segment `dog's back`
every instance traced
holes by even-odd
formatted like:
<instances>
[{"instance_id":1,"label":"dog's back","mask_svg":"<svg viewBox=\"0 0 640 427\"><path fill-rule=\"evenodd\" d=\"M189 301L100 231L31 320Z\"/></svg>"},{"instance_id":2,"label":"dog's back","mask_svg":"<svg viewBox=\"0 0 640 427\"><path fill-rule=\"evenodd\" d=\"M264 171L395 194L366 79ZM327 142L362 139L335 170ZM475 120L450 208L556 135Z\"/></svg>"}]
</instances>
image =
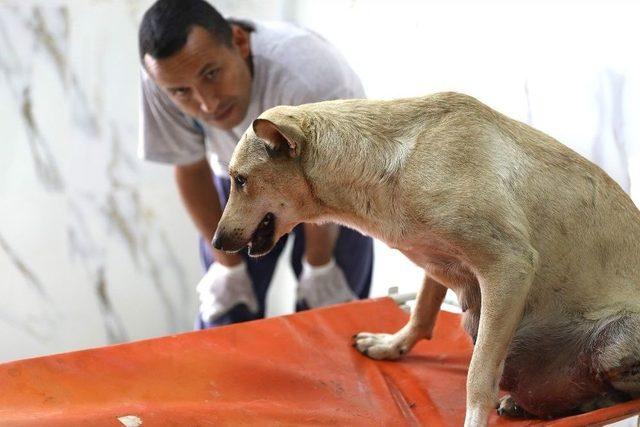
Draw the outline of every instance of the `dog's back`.
<instances>
[{"instance_id":1,"label":"dog's back","mask_svg":"<svg viewBox=\"0 0 640 427\"><path fill-rule=\"evenodd\" d=\"M600 313L602 306L640 307L640 213L626 193L600 168L549 136L525 124L509 118L469 96L447 92L423 97L386 101L364 100L330 101L302 106L320 135L327 140L317 140L314 145L319 157L340 159L346 175L375 182L388 181L404 209L393 210L394 214L429 223L448 216L446 209L474 208L468 223L457 215L461 232L469 233L480 215L499 222L506 215L527 233L540 256L540 270L534 287L543 292L555 292L555 301L571 311ZM352 135L339 154L324 151L336 149L330 137L337 127L343 135ZM417 224L406 224L405 229L414 230Z\"/></svg>"}]
</instances>

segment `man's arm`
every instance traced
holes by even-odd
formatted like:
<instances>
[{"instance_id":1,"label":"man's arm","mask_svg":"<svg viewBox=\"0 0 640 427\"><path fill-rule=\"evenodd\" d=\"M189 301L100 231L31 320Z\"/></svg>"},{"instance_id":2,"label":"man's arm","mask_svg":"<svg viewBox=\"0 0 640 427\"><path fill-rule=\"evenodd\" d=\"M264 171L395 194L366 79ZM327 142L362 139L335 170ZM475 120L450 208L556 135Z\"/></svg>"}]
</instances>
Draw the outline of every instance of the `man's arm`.
<instances>
[{"instance_id":1,"label":"man's arm","mask_svg":"<svg viewBox=\"0 0 640 427\"><path fill-rule=\"evenodd\" d=\"M231 254L216 250L210 245L222 213L217 190L214 184L211 170L206 158L192 164L175 166L175 179L184 204L195 225L209 246L217 262L223 265L231 267L242 262L242 257L237 254Z\"/></svg>"}]
</instances>

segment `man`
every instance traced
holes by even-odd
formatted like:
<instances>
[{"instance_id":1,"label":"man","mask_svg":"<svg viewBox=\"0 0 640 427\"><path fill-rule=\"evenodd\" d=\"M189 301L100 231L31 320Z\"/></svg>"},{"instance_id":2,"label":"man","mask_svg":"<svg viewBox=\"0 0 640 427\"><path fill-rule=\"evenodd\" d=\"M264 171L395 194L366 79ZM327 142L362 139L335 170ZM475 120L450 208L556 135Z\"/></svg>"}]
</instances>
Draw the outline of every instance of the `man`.
<instances>
[{"instance_id":1,"label":"man","mask_svg":"<svg viewBox=\"0 0 640 427\"><path fill-rule=\"evenodd\" d=\"M197 287L201 305L198 327L203 328L264 317L266 293L278 259L286 240L286 235L271 253L262 258L249 258L246 252L229 254L212 249L211 240L230 190L227 165L237 142L246 129L261 112L276 105L293 105L339 98L364 98L361 82L337 51L319 36L288 24L227 21L205 0L157 0L144 15L139 31L139 43L142 66L141 144L139 150L142 159L175 164L175 178L185 206L201 235L201 255L207 272ZM298 278L297 310L367 297L370 286L373 257L372 241L354 231L331 224L323 226L305 225L294 230L295 238L291 263Z\"/></svg>"}]
</instances>

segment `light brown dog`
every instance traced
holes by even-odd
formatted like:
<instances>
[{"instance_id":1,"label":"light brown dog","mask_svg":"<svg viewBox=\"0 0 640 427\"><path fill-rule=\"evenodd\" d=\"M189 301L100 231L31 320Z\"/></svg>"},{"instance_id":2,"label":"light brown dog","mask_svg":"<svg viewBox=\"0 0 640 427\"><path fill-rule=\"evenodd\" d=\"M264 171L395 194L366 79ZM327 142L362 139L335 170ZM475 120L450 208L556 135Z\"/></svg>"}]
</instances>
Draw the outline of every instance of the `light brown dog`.
<instances>
[{"instance_id":1,"label":"light brown dog","mask_svg":"<svg viewBox=\"0 0 640 427\"><path fill-rule=\"evenodd\" d=\"M486 425L492 407L511 415L558 416L605 406L640 394L640 213L626 194L601 169L543 133L503 115L467 95L442 93L426 97L388 101L353 100L333 101L295 107L281 106L264 112L240 140L231 162L232 192L213 241L217 248L234 252L248 245L252 256L268 252L279 238L300 222L336 222L349 226L397 248L425 270L426 276L409 323L394 334L359 333L354 343L359 351L374 359L396 359L410 350L419 339L429 338L447 287L457 294L464 313L464 325L475 344L467 381L466 426ZM498 385L512 394L497 403Z\"/></svg>"}]
</instances>

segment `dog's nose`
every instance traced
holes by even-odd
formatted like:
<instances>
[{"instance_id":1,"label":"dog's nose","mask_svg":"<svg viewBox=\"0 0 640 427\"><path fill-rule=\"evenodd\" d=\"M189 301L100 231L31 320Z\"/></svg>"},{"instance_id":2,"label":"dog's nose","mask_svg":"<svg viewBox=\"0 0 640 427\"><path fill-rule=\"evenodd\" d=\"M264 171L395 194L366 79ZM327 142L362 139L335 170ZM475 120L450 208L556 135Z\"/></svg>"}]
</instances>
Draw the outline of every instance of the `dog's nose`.
<instances>
[{"instance_id":1,"label":"dog's nose","mask_svg":"<svg viewBox=\"0 0 640 427\"><path fill-rule=\"evenodd\" d=\"M214 248L220 250L224 251L224 237L223 233L222 233L218 231L217 230L211 242Z\"/></svg>"},{"instance_id":2,"label":"dog's nose","mask_svg":"<svg viewBox=\"0 0 640 427\"><path fill-rule=\"evenodd\" d=\"M242 229L236 228L228 228L218 227L211 242L212 245L215 249L227 252L236 252L242 250L247 245L248 241L243 239Z\"/></svg>"}]
</instances>

